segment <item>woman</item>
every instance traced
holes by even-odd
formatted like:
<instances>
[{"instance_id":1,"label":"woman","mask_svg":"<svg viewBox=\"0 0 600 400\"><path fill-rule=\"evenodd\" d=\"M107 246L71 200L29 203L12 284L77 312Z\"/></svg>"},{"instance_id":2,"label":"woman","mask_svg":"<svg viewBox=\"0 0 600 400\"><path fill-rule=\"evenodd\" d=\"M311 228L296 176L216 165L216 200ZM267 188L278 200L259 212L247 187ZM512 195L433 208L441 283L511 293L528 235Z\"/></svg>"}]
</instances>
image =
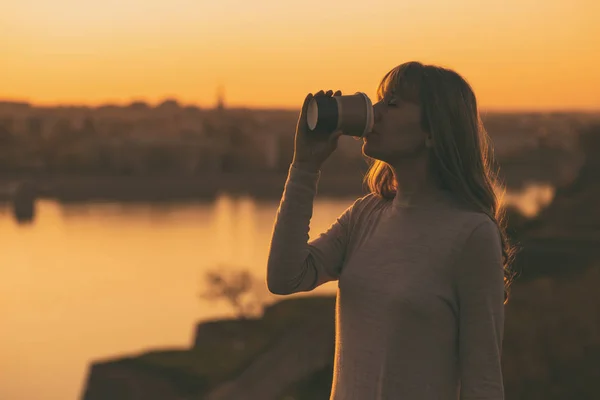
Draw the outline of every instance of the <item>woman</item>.
<instances>
[{"instance_id":1,"label":"woman","mask_svg":"<svg viewBox=\"0 0 600 400\"><path fill-rule=\"evenodd\" d=\"M407 399L412 400L500 400L504 398L501 359L505 300L511 277L509 266L512 251L504 232L500 202L496 195L497 179L492 170L492 151L480 119L475 96L469 84L455 71L410 61L395 68L385 75L378 88L373 131L364 137L363 152L373 162L365 178L371 193L355 201L326 232L308 243L308 233L321 165L335 149L340 132L327 137L310 133L306 125L306 110L311 94L305 100L297 126L295 152L276 220L268 259L267 283L270 291L282 295L311 290L328 281L338 280L334 373L331 400ZM333 91L321 92L317 96L331 96Z\"/></svg>"}]
</instances>

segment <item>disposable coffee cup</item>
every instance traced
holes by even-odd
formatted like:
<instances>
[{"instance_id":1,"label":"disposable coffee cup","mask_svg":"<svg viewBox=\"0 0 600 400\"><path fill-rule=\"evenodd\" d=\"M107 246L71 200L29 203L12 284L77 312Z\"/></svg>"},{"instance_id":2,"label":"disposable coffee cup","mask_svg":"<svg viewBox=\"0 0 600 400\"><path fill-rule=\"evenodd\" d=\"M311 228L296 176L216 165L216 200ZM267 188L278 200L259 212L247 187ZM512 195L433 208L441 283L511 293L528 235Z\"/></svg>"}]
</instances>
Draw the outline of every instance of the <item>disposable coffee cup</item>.
<instances>
[{"instance_id":1,"label":"disposable coffee cup","mask_svg":"<svg viewBox=\"0 0 600 400\"><path fill-rule=\"evenodd\" d=\"M307 122L309 130L327 133L329 134L341 130L344 135L352 136L359 139L372 130L374 121L373 108L370 98L364 92L358 92L352 95L336 96L329 97L327 96L319 96L315 97L309 102L307 110Z\"/></svg>"}]
</instances>

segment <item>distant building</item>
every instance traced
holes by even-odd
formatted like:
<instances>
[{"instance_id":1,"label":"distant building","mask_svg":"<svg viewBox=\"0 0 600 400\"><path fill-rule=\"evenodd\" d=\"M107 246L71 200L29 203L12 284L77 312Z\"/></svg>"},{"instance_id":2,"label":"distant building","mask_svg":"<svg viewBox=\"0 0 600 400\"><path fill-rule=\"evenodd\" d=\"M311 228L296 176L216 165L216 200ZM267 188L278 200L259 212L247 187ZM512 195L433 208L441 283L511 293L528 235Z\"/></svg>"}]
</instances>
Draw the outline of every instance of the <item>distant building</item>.
<instances>
[{"instance_id":1,"label":"distant building","mask_svg":"<svg viewBox=\"0 0 600 400\"><path fill-rule=\"evenodd\" d=\"M216 108L219 112L225 109L225 99L224 90L223 86L219 86L217 90L217 95Z\"/></svg>"}]
</instances>

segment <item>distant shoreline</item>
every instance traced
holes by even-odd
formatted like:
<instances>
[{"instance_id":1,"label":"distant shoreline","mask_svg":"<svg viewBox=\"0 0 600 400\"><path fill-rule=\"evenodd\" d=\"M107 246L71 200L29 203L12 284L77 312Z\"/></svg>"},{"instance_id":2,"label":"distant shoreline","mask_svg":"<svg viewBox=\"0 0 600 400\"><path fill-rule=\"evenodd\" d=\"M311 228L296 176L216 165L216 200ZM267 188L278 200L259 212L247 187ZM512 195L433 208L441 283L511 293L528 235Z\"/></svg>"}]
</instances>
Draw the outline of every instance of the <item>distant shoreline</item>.
<instances>
[{"instance_id":1,"label":"distant shoreline","mask_svg":"<svg viewBox=\"0 0 600 400\"><path fill-rule=\"evenodd\" d=\"M151 101L146 99L132 98L128 100L124 99L117 101L101 101L85 103L83 102L61 102L37 101L26 98L0 98L0 105L42 109L87 109L118 108L126 108L138 105L151 109L158 108L162 104L169 101L175 101L181 108L192 107L204 111L210 111L215 109L214 104L201 104L193 102L183 102L166 96L163 100ZM500 115L529 114L571 114L594 115L600 114L600 108L596 107L582 107L576 108L570 107L556 108L542 108L480 107L481 114L496 114ZM293 106L255 106L236 104L228 104L227 109L237 111L263 111L290 112L297 113L300 108Z\"/></svg>"},{"instance_id":2,"label":"distant shoreline","mask_svg":"<svg viewBox=\"0 0 600 400\"><path fill-rule=\"evenodd\" d=\"M51 199L64 202L116 201L123 202L134 201L210 201L224 193L235 196L246 195L260 199L278 199L282 196L287 173L271 173L266 174L254 173L219 174L203 176L151 176L145 177L133 176L50 176L41 178L25 179L13 178L0 180L8 183L11 188L0 191L0 200L10 201L18 181L32 182L39 199ZM322 174L318 187L318 195L328 197L345 197L360 196L362 192L362 176L357 172L353 174Z\"/></svg>"},{"instance_id":3,"label":"distant shoreline","mask_svg":"<svg viewBox=\"0 0 600 400\"><path fill-rule=\"evenodd\" d=\"M272 172L223 173L200 176L172 176L166 175L144 176L101 176L47 175L34 177L18 176L10 177L6 176L0 177L0 201L11 201L14 195L14 191L20 182L32 182L38 199L51 199L61 202L82 202L105 201L133 202L190 201L210 201L225 193L234 196L250 196L257 199L276 200L281 198L288 172ZM367 193L362 183L363 175L359 170L346 173L331 171L323 171L318 184L317 196L337 198L358 197ZM525 171L521 168L504 168L504 175L508 189L518 190L532 183L541 183L556 184L556 175L551 171L540 169Z\"/></svg>"}]
</instances>

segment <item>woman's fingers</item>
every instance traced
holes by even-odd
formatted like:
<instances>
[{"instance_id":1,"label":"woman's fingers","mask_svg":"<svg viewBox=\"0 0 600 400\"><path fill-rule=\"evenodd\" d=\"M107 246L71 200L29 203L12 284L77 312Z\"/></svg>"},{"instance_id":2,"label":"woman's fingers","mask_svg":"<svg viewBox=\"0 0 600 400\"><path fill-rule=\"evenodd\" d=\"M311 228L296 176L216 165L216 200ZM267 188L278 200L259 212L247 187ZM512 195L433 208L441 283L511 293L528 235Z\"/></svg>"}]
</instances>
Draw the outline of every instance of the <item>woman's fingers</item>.
<instances>
[{"instance_id":1,"label":"woman's fingers","mask_svg":"<svg viewBox=\"0 0 600 400\"><path fill-rule=\"evenodd\" d=\"M305 112L308 105L310 101L313 97L312 93L308 93L306 97L305 98L302 109L303 111L304 112Z\"/></svg>"},{"instance_id":2,"label":"woman's fingers","mask_svg":"<svg viewBox=\"0 0 600 400\"><path fill-rule=\"evenodd\" d=\"M342 94L343 93L339 90L335 91L335 92L332 90L327 90L326 92L323 90L319 90L318 92L314 94L314 97L321 96L330 96L328 97L335 96L341 96Z\"/></svg>"}]
</instances>

